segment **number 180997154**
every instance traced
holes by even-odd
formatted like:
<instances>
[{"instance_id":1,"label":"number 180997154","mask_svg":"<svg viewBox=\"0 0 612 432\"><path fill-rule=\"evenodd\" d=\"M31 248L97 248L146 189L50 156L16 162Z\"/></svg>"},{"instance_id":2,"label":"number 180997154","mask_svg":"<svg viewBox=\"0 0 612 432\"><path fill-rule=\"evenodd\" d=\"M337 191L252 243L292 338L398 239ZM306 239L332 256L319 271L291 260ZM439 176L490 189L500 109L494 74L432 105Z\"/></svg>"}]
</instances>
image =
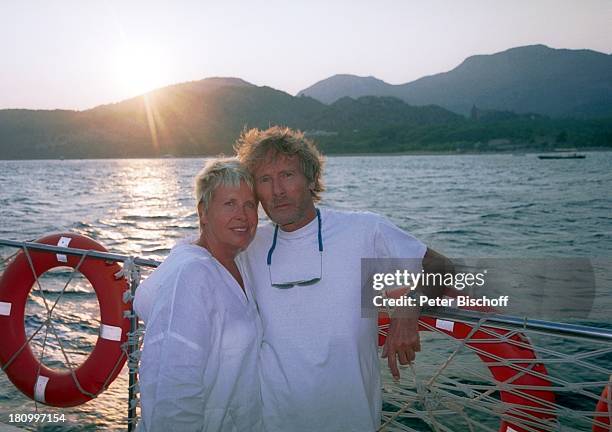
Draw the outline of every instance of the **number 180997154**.
<instances>
[{"instance_id":1,"label":"number 180997154","mask_svg":"<svg viewBox=\"0 0 612 432\"><path fill-rule=\"evenodd\" d=\"M49 413L27 413L29 414L21 413L10 413L9 416L9 423L41 423L45 422L52 423L65 422L65 414Z\"/></svg>"}]
</instances>

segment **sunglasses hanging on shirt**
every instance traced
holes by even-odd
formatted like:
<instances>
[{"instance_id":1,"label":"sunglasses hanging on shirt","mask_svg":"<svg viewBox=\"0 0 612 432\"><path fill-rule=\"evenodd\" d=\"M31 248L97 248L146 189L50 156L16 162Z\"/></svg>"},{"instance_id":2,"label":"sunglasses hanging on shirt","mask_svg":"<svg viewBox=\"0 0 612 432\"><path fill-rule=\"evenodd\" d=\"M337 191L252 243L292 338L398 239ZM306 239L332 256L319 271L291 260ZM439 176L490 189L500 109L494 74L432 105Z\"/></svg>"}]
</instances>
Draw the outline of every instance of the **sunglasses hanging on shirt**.
<instances>
[{"instance_id":1,"label":"sunglasses hanging on shirt","mask_svg":"<svg viewBox=\"0 0 612 432\"><path fill-rule=\"evenodd\" d=\"M308 267L304 267L308 261L303 259L298 260L298 256L304 256L304 251L294 251L299 253L293 260L289 259L290 262L277 263L283 259L278 257L273 266L273 254L276 250L278 237L279 226L277 224L275 228L272 243L267 255L267 264L269 272L270 285L279 289L288 289L297 286L308 286L313 285L320 281L322 277L322 262L323 250L321 217L319 209L317 207L316 212L318 227L318 249L319 255L317 260L319 269ZM301 268L304 272L303 277L296 274ZM286 255L283 258L291 258Z\"/></svg>"}]
</instances>

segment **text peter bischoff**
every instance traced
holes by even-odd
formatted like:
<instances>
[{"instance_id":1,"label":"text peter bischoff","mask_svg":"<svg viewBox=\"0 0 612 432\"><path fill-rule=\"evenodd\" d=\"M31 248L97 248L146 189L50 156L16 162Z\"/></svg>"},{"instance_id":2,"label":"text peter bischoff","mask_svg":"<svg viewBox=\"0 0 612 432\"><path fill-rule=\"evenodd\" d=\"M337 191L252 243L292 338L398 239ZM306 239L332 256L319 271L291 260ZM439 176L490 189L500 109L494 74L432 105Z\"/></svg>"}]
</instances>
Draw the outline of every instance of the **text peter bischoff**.
<instances>
[{"instance_id":1,"label":"text peter bischoff","mask_svg":"<svg viewBox=\"0 0 612 432\"><path fill-rule=\"evenodd\" d=\"M378 293L372 297L373 307L461 307L496 308L508 306L510 296L504 295L495 297L466 295L462 293L465 288L479 288L485 284L487 270L475 273L427 273L423 271L415 272L398 269L392 272L374 273L372 277L372 288ZM451 288L452 296L430 297L425 294L431 286L446 287Z\"/></svg>"}]
</instances>

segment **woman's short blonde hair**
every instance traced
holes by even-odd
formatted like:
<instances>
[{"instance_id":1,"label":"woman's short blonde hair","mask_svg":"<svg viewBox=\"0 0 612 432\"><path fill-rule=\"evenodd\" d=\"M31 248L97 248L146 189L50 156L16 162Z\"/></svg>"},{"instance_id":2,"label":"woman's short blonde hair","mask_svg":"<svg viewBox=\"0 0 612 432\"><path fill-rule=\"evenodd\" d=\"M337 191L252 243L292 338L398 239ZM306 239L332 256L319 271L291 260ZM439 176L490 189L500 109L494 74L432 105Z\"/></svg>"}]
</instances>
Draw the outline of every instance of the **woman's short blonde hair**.
<instances>
[{"instance_id":1,"label":"woman's short blonde hair","mask_svg":"<svg viewBox=\"0 0 612 432\"><path fill-rule=\"evenodd\" d=\"M265 130L251 129L242 133L235 146L235 150L239 159L252 173L266 157L276 158L280 154L298 157L302 171L309 183L314 184L311 194L315 203L321 199L320 193L325 190L322 178L322 173L324 162L323 157L313 142L305 137L303 132L286 127L274 126Z\"/></svg>"},{"instance_id":2,"label":"woman's short blonde hair","mask_svg":"<svg viewBox=\"0 0 612 432\"><path fill-rule=\"evenodd\" d=\"M195 176L195 193L196 207L202 202L205 213L208 209L214 192L219 186L239 187L242 180L253 190L253 177L243 164L242 165L236 157L231 158L219 157L207 161L205 167Z\"/></svg>"}]
</instances>

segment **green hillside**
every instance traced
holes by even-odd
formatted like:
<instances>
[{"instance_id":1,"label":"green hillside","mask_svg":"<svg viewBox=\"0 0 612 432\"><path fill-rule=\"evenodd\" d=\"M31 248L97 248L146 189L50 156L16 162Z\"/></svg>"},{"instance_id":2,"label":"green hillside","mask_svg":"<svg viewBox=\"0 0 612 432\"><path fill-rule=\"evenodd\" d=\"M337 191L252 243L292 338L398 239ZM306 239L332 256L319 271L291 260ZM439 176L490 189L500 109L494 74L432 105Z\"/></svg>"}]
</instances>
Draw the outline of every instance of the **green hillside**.
<instances>
[{"instance_id":1,"label":"green hillside","mask_svg":"<svg viewBox=\"0 0 612 432\"><path fill-rule=\"evenodd\" d=\"M266 128L271 125L285 125L304 130L318 142L327 153L430 151L506 151L516 148L548 149L560 145L578 147L612 147L612 119L553 119L539 115L520 115L510 112L480 110L472 120L437 106L413 106L393 97L343 98L328 106L309 97L295 97L269 87L257 87L239 79L215 78L166 87L132 99L83 111L66 111L0 110L0 159L58 158L108 158L212 155L232 152L233 143L243 129L253 127Z\"/></svg>"}]
</instances>

